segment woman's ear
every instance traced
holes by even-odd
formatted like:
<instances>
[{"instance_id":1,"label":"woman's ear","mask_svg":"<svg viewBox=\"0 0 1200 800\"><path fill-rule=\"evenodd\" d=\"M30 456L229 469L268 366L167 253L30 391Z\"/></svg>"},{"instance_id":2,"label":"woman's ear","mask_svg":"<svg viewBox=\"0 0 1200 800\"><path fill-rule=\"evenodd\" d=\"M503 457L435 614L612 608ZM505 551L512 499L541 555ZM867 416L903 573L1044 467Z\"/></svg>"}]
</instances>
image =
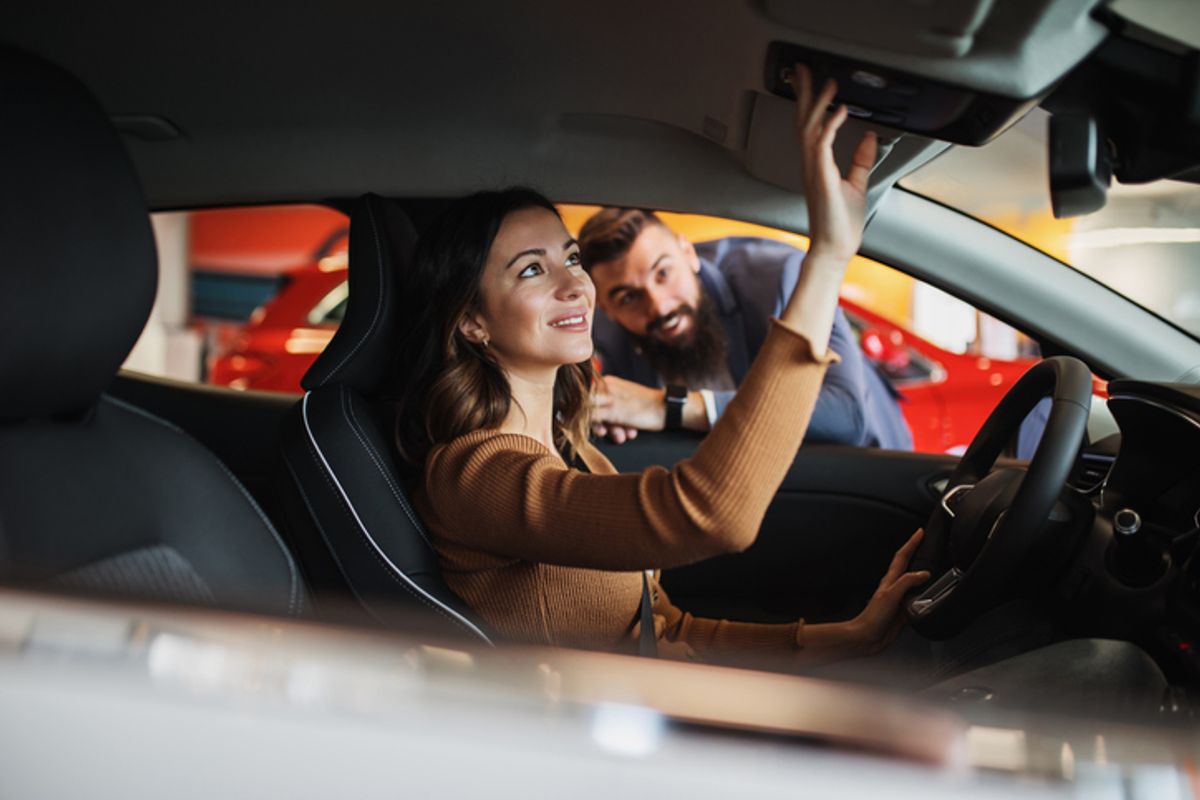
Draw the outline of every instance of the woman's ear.
<instances>
[{"instance_id":1,"label":"woman's ear","mask_svg":"<svg viewBox=\"0 0 1200 800\"><path fill-rule=\"evenodd\" d=\"M467 340L475 344L485 347L488 345L489 339L486 327L477 314L465 314L459 322L458 329Z\"/></svg>"}]
</instances>

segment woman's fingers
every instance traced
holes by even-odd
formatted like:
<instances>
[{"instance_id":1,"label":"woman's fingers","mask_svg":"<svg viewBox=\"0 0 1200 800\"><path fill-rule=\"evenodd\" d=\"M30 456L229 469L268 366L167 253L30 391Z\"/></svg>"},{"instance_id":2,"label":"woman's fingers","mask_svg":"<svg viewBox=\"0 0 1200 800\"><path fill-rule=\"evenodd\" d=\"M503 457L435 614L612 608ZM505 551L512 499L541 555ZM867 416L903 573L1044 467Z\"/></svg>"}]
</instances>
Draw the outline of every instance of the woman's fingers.
<instances>
[{"instance_id":1,"label":"woman's fingers","mask_svg":"<svg viewBox=\"0 0 1200 800\"><path fill-rule=\"evenodd\" d=\"M901 597L907 595L910 590L919 586L928 581L931 576L931 572L924 570L906 573L899 577L892 585Z\"/></svg>"},{"instance_id":2,"label":"woman's fingers","mask_svg":"<svg viewBox=\"0 0 1200 800\"><path fill-rule=\"evenodd\" d=\"M833 101L837 90L837 83L828 79L808 111L803 130L806 142L811 142L817 139L822 129L822 125L825 120L826 110Z\"/></svg>"},{"instance_id":3,"label":"woman's fingers","mask_svg":"<svg viewBox=\"0 0 1200 800\"><path fill-rule=\"evenodd\" d=\"M792 66L791 85L797 97L796 116L796 127L798 132L803 132L812 100L811 74L806 65L797 63Z\"/></svg>"},{"instance_id":4,"label":"woman's fingers","mask_svg":"<svg viewBox=\"0 0 1200 800\"><path fill-rule=\"evenodd\" d=\"M867 189L869 176L877 158L878 150L878 138L874 131L868 131L864 135L855 150L852 163L846 178L847 182L857 190L865 194Z\"/></svg>"},{"instance_id":5,"label":"woman's fingers","mask_svg":"<svg viewBox=\"0 0 1200 800\"><path fill-rule=\"evenodd\" d=\"M885 586L890 584L903 574L907 567L912 556L923 537L923 529L918 529L896 552L882 582Z\"/></svg>"},{"instance_id":6,"label":"woman's fingers","mask_svg":"<svg viewBox=\"0 0 1200 800\"><path fill-rule=\"evenodd\" d=\"M804 64L794 64L792 71L791 84L797 97L796 116L796 127L803 141L807 143L812 142L820 132L826 109L836 96L837 86L833 80L827 80L814 100L813 96L811 71Z\"/></svg>"},{"instance_id":7,"label":"woman's fingers","mask_svg":"<svg viewBox=\"0 0 1200 800\"><path fill-rule=\"evenodd\" d=\"M849 109L842 103L832 113L819 134L817 141L817 145L821 152L832 153L832 145L837 133L847 118Z\"/></svg>"}]
</instances>

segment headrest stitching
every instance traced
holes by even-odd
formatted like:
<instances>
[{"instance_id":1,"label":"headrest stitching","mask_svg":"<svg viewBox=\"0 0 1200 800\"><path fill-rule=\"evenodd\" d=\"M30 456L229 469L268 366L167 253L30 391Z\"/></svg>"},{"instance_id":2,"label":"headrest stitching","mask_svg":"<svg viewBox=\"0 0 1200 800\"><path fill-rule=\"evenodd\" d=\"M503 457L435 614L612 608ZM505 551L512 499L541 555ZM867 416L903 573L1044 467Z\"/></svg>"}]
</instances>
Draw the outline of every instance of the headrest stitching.
<instances>
[{"instance_id":1,"label":"headrest stitching","mask_svg":"<svg viewBox=\"0 0 1200 800\"><path fill-rule=\"evenodd\" d=\"M375 244L379 277L378 283L377 302L374 316L368 328L352 348L329 372L321 382L322 386L329 380L354 356L375 330L381 317L384 300L383 291L384 262L379 231L375 218L372 201L368 200L366 206Z\"/></svg>"}]
</instances>

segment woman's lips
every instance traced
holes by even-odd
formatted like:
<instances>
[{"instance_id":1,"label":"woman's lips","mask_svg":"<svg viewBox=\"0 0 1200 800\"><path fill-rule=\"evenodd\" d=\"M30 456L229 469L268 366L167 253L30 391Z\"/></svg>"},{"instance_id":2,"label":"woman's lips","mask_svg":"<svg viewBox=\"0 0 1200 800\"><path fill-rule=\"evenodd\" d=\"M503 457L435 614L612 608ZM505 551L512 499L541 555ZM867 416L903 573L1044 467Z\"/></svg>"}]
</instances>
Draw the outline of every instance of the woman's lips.
<instances>
[{"instance_id":1,"label":"woman's lips","mask_svg":"<svg viewBox=\"0 0 1200 800\"><path fill-rule=\"evenodd\" d=\"M590 330L587 310L580 310L580 311L569 313L550 321L549 326L557 330L561 330L577 332Z\"/></svg>"}]
</instances>

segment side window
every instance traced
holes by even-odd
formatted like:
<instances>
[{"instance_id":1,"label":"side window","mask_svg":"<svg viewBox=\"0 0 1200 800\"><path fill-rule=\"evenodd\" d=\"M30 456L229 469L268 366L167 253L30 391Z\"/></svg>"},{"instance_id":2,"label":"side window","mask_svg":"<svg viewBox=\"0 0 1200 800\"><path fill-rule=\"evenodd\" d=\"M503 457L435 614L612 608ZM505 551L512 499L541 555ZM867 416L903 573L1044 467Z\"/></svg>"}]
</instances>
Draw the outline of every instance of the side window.
<instances>
[{"instance_id":1,"label":"side window","mask_svg":"<svg viewBox=\"0 0 1200 800\"><path fill-rule=\"evenodd\" d=\"M141 338L124 365L129 369L182 380L198 381L231 388L300 392L300 379L331 338L345 312L348 233L349 218L335 210L314 204L216 209L152 215L160 262L159 292L154 309Z\"/></svg>"},{"instance_id":2,"label":"side window","mask_svg":"<svg viewBox=\"0 0 1200 800\"><path fill-rule=\"evenodd\" d=\"M915 451L935 453L961 453L1004 393L1040 356L1036 343L1013 328L949 294L880 263L857 256L849 266L840 304L866 361L882 379L891 407L880 414L894 420L897 410L911 433ZM660 213L662 221L694 244L732 237L771 238L802 250L809 244L805 237L761 226L704 216ZM566 226L575 233L598 208L588 206L562 206Z\"/></svg>"}]
</instances>

